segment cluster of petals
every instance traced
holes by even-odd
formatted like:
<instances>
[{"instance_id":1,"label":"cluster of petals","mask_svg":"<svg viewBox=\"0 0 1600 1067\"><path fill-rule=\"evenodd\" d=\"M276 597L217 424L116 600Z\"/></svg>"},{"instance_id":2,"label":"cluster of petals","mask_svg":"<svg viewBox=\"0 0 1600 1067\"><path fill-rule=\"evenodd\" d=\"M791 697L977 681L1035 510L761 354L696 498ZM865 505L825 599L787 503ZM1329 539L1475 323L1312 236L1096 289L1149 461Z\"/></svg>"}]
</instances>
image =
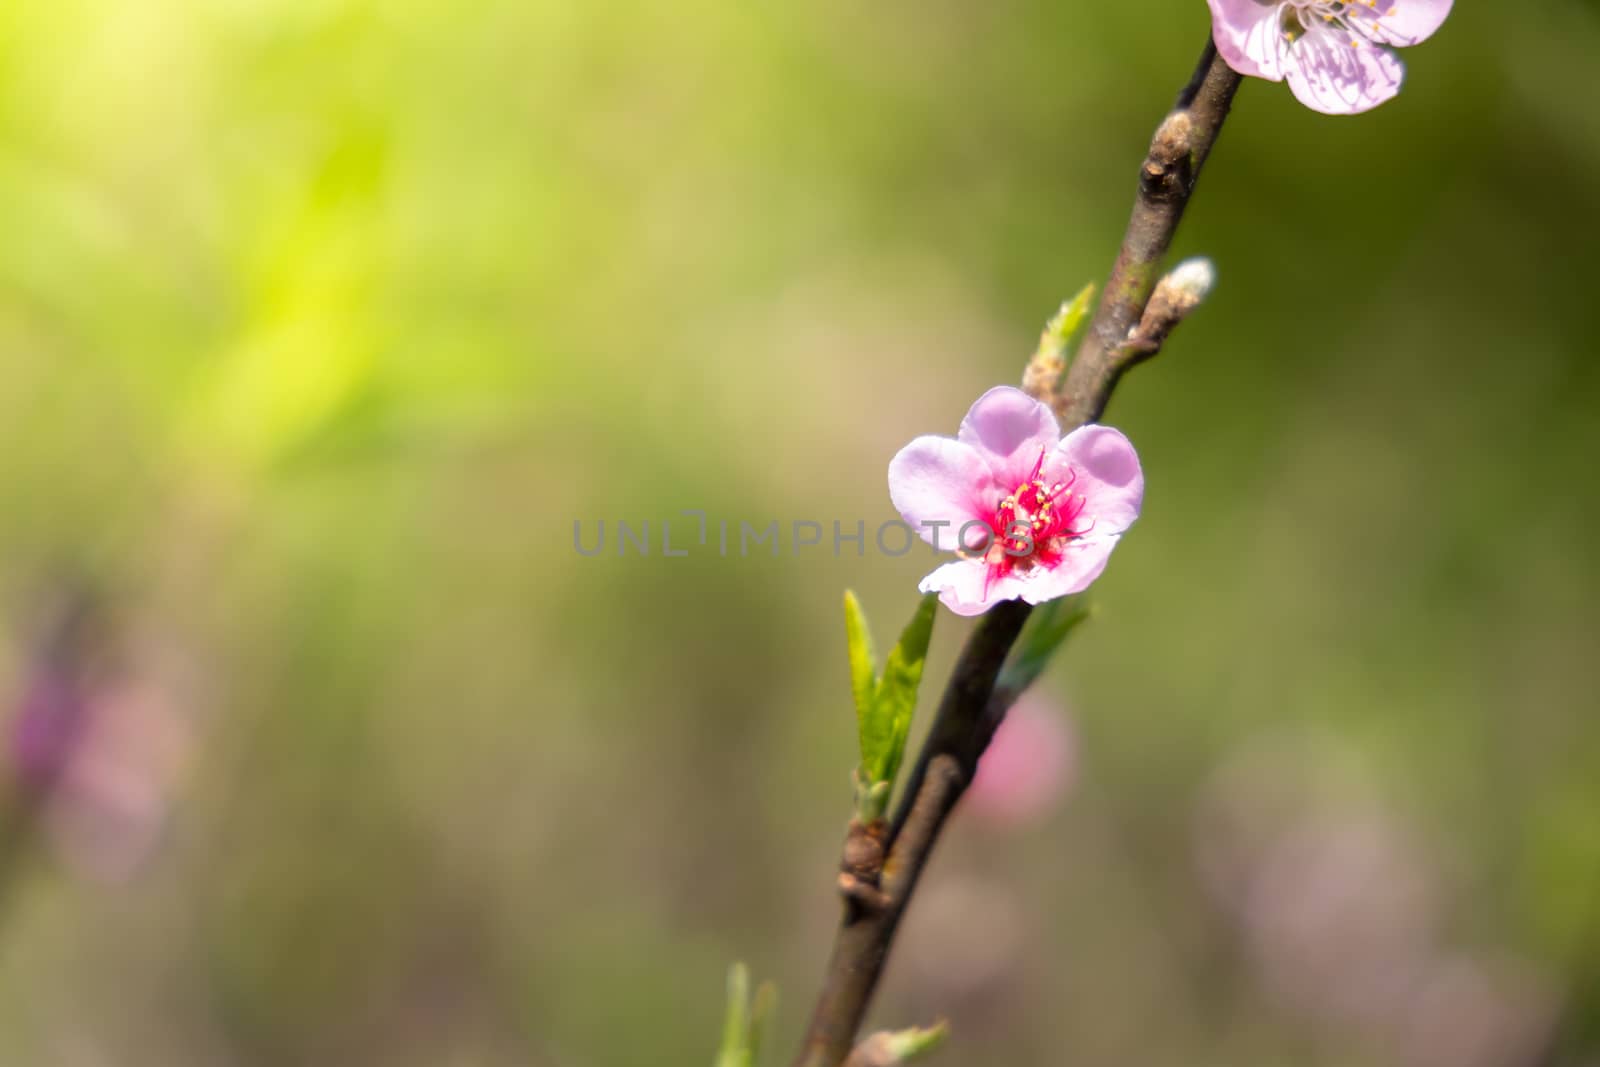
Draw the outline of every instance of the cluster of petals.
<instances>
[{"instance_id":1,"label":"cluster of petals","mask_svg":"<svg viewBox=\"0 0 1600 1067\"><path fill-rule=\"evenodd\" d=\"M1352 114L1366 111L1396 96L1406 72L1394 49L1414 45L1433 35L1451 11L1452 0L1209 0L1213 21L1213 38L1219 53L1232 69L1242 74L1275 81L1286 80L1297 99L1310 108L1327 114Z\"/></svg>"},{"instance_id":2,"label":"cluster of petals","mask_svg":"<svg viewBox=\"0 0 1600 1067\"><path fill-rule=\"evenodd\" d=\"M938 592L942 603L960 615L978 615L1003 600L1020 599L1033 605L1086 589L1103 572L1116 542L1138 517L1145 487L1138 457L1128 439L1117 430L1099 425L1082 426L1064 437L1050 408L1017 388L997 386L973 403L955 438L928 435L916 438L891 460L888 477L891 499L906 522L934 547L955 550L958 558L935 569L921 583L922 592Z\"/></svg>"}]
</instances>

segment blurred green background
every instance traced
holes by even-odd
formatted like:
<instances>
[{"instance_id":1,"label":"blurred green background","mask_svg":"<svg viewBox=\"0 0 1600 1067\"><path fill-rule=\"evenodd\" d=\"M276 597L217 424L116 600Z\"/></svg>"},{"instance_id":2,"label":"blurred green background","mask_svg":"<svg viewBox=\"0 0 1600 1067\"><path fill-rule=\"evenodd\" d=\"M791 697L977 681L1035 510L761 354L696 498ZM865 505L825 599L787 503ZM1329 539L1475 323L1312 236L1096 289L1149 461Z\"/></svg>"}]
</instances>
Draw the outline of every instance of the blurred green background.
<instances>
[{"instance_id":1,"label":"blurred green background","mask_svg":"<svg viewBox=\"0 0 1600 1067\"><path fill-rule=\"evenodd\" d=\"M24 1064L706 1065L714 1052L725 966L738 957L782 986L778 1063L803 1025L837 911L832 885L855 757L839 593L853 586L885 636L908 616L929 555L660 555L659 524L692 507L728 522L888 520L887 459L916 433L952 431L974 396L1016 376L1056 303L1111 264L1139 158L1209 30L1205 3L932 2L155 2L57 1L0 8L0 689L18 722L49 663L51 605L80 590L102 634L80 680L94 738L0 867L0 1061ZM1075 740L1065 798L1021 824L960 812L913 909L873 1017L885 1026L952 1018L951 1064L1537 1064L1594 1049L1600 999L1600 797L1597 344L1600 18L1592 6L1464 4L1434 40L1406 54L1411 82L1398 100L1360 119L1315 116L1278 84L1246 83L1177 244L1216 259L1220 286L1158 361L1129 376L1107 416L1139 445L1149 482L1145 513L1093 594L1099 609L1042 685ZM650 522L653 553L579 557L571 524ZM942 613L926 689L938 688L969 622Z\"/></svg>"}]
</instances>

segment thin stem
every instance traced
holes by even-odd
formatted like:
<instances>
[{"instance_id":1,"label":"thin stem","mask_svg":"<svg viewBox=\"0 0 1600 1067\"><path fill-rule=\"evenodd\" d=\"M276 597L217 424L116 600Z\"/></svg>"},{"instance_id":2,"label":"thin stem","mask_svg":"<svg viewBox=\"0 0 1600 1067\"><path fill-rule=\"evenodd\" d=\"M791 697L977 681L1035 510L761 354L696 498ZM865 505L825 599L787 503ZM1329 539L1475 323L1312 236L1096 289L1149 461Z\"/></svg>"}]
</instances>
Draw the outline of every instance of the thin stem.
<instances>
[{"instance_id":1,"label":"thin stem","mask_svg":"<svg viewBox=\"0 0 1600 1067\"><path fill-rule=\"evenodd\" d=\"M1005 601L984 616L962 650L933 728L911 777L890 832L893 844L884 863L876 901L847 896L827 975L796 1067L836 1067L848 1056L886 958L896 928L945 821L969 778L993 727L984 732L980 719L967 713L967 708L985 706L1005 657L1032 609L1021 601Z\"/></svg>"},{"instance_id":2,"label":"thin stem","mask_svg":"<svg viewBox=\"0 0 1600 1067\"><path fill-rule=\"evenodd\" d=\"M935 722L908 780L888 835L879 897L848 896L818 1000L794 1067L839 1067L848 1058L885 964L897 927L948 816L972 778L978 761L1005 713L1007 698L994 693L997 676L1032 609L1021 601L1003 601L978 622L964 646L942 698ZM1158 351L1161 338L1130 344L1149 302L1160 267L1206 159L1226 117L1241 78L1220 59L1209 39L1192 79L1179 96L1176 110L1161 124L1141 169L1138 196L1116 263L1086 337L1063 383L1047 397L1068 429L1099 418L1124 370Z\"/></svg>"},{"instance_id":3,"label":"thin stem","mask_svg":"<svg viewBox=\"0 0 1600 1067\"><path fill-rule=\"evenodd\" d=\"M1066 427L1098 420L1125 369L1155 353L1146 346L1130 352L1128 342L1144 311L1159 276L1159 271L1203 167L1224 122L1241 79L1217 54L1209 40L1190 83L1178 97L1176 108L1158 128L1140 172L1138 194L1123 242L1093 321L1053 404Z\"/></svg>"}]
</instances>

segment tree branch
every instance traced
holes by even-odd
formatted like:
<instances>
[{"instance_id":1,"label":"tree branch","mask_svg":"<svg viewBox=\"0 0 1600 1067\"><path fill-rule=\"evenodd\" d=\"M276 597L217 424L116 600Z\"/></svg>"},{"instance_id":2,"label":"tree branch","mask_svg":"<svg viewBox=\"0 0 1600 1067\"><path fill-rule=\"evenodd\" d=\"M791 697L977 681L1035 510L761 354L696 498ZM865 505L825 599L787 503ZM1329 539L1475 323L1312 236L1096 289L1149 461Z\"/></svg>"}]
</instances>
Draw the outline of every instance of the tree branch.
<instances>
[{"instance_id":1,"label":"tree branch","mask_svg":"<svg viewBox=\"0 0 1600 1067\"><path fill-rule=\"evenodd\" d=\"M1000 603L981 618L962 650L886 838L878 895L849 894L816 1007L794 1067L840 1067L848 1058L889 953L895 931L942 829L1015 694L995 694L996 679L1032 608L1017 600ZM1038 391L1069 429L1100 417L1122 373L1137 362L1152 357L1185 310L1179 301L1151 301L1159 269L1240 81L1208 42L1192 79L1158 130L1141 169L1137 198L1121 249L1085 340L1061 383L1043 382Z\"/></svg>"},{"instance_id":2,"label":"tree branch","mask_svg":"<svg viewBox=\"0 0 1600 1067\"><path fill-rule=\"evenodd\" d=\"M1151 297L1161 265L1241 80L1218 55L1209 40L1190 83L1178 97L1176 108L1159 126L1141 170L1138 194L1122 245L1090 328L1057 394L1040 397L1053 405L1065 428L1098 420L1122 374L1132 365L1155 354L1159 346L1130 351L1129 344Z\"/></svg>"}]
</instances>

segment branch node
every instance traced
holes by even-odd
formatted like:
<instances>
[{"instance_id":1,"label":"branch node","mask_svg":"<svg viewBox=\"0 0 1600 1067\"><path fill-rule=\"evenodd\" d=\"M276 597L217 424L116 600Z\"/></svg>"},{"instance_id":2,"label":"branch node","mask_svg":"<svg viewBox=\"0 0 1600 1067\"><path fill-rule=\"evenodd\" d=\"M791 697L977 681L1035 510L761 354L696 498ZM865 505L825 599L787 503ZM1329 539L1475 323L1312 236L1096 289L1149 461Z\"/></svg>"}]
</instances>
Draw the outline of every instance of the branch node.
<instances>
[{"instance_id":1,"label":"branch node","mask_svg":"<svg viewBox=\"0 0 1600 1067\"><path fill-rule=\"evenodd\" d=\"M1158 128L1153 138L1141 171L1141 186L1146 195L1157 200L1170 200L1187 196L1190 184L1190 162L1193 150L1194 123L1186 109L1170 113Z\"/></svg>"},{"instance_id":2,"label":"branch node","mask_svg":"<svg viewBox=\"0 0 1600 1067\"><path fill-rule=\"evenodd\" d=\"M1210 260L1203 257L1195 257L1183 261L1159 280L1138 324L1130 330L1126 342L1115 351L1114 360L1121 367L1131 366L1157 354L1174 328L1204 301L1215 284L1215 269Z\"/></svg>"},{"instance_id":3,"label":"branch node","mask_svg":"<svg viewBox=\"0 0 1600 1067\"><path fill-rule=\"evenodd\" d=\"M889 827L884 819L876 819L864 824L858 819L852 819L842 854L838 884L839 891L848 901L852 901L871 911L883 910L890 902L888 896L880 888L882 879Z\"/></svg>"},{"instance_id":4,"label":"branch node","mask_svg":"<svg viewBox=\"0 0 1600 1067\"><path fill-rule=\"evenodd\" d=\"M893 900L876 885L846 872L841 872L838 878L838 887L841 894L847 901L855 904L869 912L882 912L888 910Z\"/></svg>"},{"instance_id":5,"label":"branch node","mask_svg":"<svg viewBox=\"0 0 1600 1067\"><path fill-rule=\"evenodd\" d=\"M1149 157L1163 164L1170 165L1188 157L1192 150L1193 123L1188 110L1178 110L1171 113L1163 120L1152 139Z\"/></svg>"}]
</instances>

